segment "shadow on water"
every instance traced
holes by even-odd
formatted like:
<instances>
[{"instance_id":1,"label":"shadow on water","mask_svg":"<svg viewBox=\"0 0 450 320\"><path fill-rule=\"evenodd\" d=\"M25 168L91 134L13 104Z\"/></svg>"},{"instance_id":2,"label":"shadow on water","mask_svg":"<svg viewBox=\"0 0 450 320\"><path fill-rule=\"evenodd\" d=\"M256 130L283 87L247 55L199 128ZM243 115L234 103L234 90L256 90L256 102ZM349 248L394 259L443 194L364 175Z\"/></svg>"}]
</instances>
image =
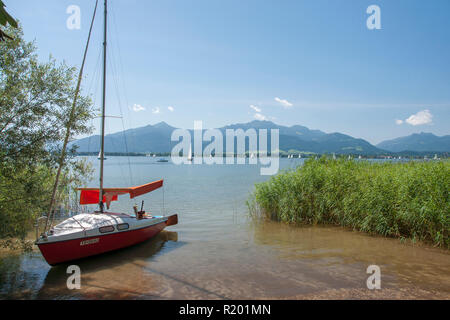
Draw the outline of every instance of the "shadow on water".
<instances>
[{"instance_id":1,"label":"shadow on water","mask_svg":"<svg viewBox=\"0 0 450 320\"><path fill-rule=\"evenodd\" d=\"M115 251L73 262L69 264L61 264L50 269L45 278L44 283L37 294L37 299L108 299L138 297L147 295L146 290L142 290L151 279L146 279L144 267L152 263L150 262L162 254L166 254L175 249L179 248L184 243L178 241L178 232L163 231L153 239L137 245ZM67 281L70 275L66 273L69 265L78 265L81 271L81 290L69 290L67 287ZM151 290L150 286L147 290Z\"/></svg>"}]
</instances>

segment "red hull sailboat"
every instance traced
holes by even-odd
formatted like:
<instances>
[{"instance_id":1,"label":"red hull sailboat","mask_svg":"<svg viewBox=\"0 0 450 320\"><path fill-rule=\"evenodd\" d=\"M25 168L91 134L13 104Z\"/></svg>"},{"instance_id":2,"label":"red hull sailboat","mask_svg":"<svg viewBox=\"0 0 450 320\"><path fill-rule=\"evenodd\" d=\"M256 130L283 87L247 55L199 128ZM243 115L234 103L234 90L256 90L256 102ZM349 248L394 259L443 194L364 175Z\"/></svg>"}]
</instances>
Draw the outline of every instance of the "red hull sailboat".
<instances>
[{"instance_id":1,"label":"red hull sailboat","mask_svg":"<svg viewBox=\"0 0 450 320\"><path fill-rule=\"evenodd\" d=\"M163 187L163 180L153 182L142 186L130 188L104 188L103 183L104 164L105 156L100 156L100 188L80 188L80 205L99 204L99 211L89 214L80 214L72 217L53 227L48 223L53 220L51 213L47 218L46 227L43 234L37 239L36 243L45 259L50 265L54 265L84 258L131 246L147 240L159 234L164 228L178 223L178 216L151 216L144 211L142 206L140 211L134 206L134 215L106 212L105 203L108 210L112 201L117 201L120 195L129 194L131 199L146 194ZM104 0L104 34L103 85L103 91L101 147L100 155L104 155L106 88L107 11L107 0ZM65 147L70 130L69 125L61 159L63 159ZM54 192L58 183L58 177L55 183ZM79 75L81 80L82 67ZM46 231L49 226L50 230Z\"/></svg>"},{"instance_id":2,"label":"red hull sailboat","mask_svg":"<svg viewBox=\"0 0 450 320\"><path fill-rule=\"evenodd\" d=\"M150 216L143 211L137 212L133 215L120 213L100 212L89 214L80 214L68 219L54 227L38 239L36 243L45 259L50 265L54 265L84 258L120 249L146 241L160 233L164 228L178 223L178 215L165 216ZM131 198L153 191L163 186L163 181L161 180L137 188L104 189L104 202L109 207L111 201L117 201L119 195L129 193ZM80 204L85 205L98 203L99 195L99 189L81 189Z\"/></svg>"}]
</instances>

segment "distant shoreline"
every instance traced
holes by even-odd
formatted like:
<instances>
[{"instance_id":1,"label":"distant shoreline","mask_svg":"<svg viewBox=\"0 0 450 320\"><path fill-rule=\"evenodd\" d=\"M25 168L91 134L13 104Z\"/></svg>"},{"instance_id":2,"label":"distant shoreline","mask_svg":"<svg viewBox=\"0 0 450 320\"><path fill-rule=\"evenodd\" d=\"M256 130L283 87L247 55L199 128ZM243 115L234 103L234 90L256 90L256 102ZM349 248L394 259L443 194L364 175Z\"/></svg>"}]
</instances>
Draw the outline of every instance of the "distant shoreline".
<instances>
[{"instance_id":1,"label":"distant shoreline","mask_svg":"<svg viewBox=\"0 0 450 320\"><path fill-rule=\"evenodd\" d=\"M405 152L393 153L387 153L382 155L351 153L346 153L340 154L336 153L336 157L352 157L357 159L360 155L364 159L383 159L387 160L391 159L395 159L399 157L406 159L422 159L425 157L431 161L436 154L440 159L446 159L450 157L450 152L413 152L403 151ZM113 153L106 152L104 156L115 157L119 156L134 157L171 157L171 153L133 153L135 152L127 153ZM298 155L301 154L301 158L307 158L327 156L331 156L333 155L328 153L324 154L304 153L295 152L289 153L282 151L279 157L282 158L288 158L289 155L295 155L294 159L298 159ZM98 152L78 152L73 155L76 156L98 156ZM234 154L234 157L242 156L240 155ZM248 158L249 154L244 155ZM226 157L226 155L222 155L222 157Z\"/></svg>"}]
</instances>

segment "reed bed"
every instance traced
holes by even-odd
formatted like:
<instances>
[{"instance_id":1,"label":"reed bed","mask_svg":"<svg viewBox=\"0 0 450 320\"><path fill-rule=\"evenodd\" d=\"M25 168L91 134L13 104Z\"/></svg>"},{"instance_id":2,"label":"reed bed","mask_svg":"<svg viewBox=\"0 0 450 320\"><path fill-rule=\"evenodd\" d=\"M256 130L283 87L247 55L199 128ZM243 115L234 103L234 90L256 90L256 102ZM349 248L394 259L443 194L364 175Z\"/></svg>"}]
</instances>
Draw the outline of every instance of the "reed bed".
<instances>
[{"instance_id":1,"label":"reed bed","mask_svg":"<svg viewBox=\"0 0 450 320\"><path fill-rule=\"evenodd\" d=\"M334 160L323 157L317 160L311 159L306 161L304 165L294 170L285 171L262 183L256 185L254 193L248 203L250 211L256 217L265 217L282 222L296 224L330 224L344 226L368 233L417 241L430 242L437 246L449 249L450 209L449 193L450 189L450 161L411 162L397 163L388 162L378 163L340 159Z\"/></svg>"}]
</instances>

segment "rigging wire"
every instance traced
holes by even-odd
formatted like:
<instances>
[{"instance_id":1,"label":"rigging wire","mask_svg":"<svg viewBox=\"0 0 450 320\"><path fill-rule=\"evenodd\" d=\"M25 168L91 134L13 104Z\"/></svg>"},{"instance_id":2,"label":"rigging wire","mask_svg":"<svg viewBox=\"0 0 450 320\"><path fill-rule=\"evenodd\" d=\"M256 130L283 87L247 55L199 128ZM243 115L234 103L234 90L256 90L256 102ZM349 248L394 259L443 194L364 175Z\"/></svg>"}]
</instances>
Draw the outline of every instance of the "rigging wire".
<instances>
[{"instance_id":1,"label":"rigging wire","mask_svg":"<svg viewBox=\"0 0 450 320\"><path fill-rule=\"evenodd\" d=\"M114 54L114 50L111 50L114 59L111 59L115 62L118 63L118 67L114 67L114 70L120 69L118 71L121 75L125 74L124 70L123 61L119 44L118 45L119 41L115 42L117 48L118 60L116 60ZM129 106L130 106L124 78L122 75L122 77L118 77L121 82L120 84L122 85L125 102L127 107L126 110L127 110L129 127L131 128L131 118ZM112 26L113 24L115 34L118 35L117 18L116 19L115 8L113 4L110 10L112 14ZM163 214L165 217L165 197L164 193L165 187L163 184L162 191L162 208ZM122 116L122 123L126 150L127 154L128 152L127 138L125 134L125 126L124 121ZM128 155L128 164L130 173L130 177L132 181L132 175L130 158ZM119 91L117 81L115 78L115 83L118 91ZM121 113L122 113L122 109L119 104Z\"/></svg>"},{"instance_id":2,"label":"rigging wire","mask_svg":"<svg viewBox=\"0 0 450 320\"><path fill-rule=\"evenodd\" d=\"M123 115L122 100L120 96L119 84L118 83L118 78L123 78L123 69L122 70L122 76L119 77L120 69L118 72L116 64L117 60L115 54L114 44L109 51L111 58L109 59L111 66L111 70L113 73L113 82L115 86L118 103L120 113L121 117L122 127L123 131L122 131L125 148L127 154L127 158L130 183L133 185L133 178L131 166L131 162L129 154L129 150L126 132L125 128L125 124ZM112 18L113 24L115 27L115 34L118 35L117 28L114 6L111 6ZM112 41L116 46L120 51L120 46L118 45L118 41ZM109 38L113 38L112 33ZM119 56L119 60L121 64L121 61ZM109 31L111 34L111 29Z\"/></svg>"},{"instance_id":3,"label":"rigging wire","mask_svg":"<svg viewBox=\"0 0 450 320\"><path fill-rule=\"evenodd\" d=\"M116 43L118 55L119 73L123 76L120 77L125 101L128 119L128 127L131 128L131 118L129 106L130 106L127 91L127 89L123 75L125 74L122 60L123 61L119 44L118 40ZM111 8L113 25L115 32L115 34L118 35L118 29L116 21L117 21L115 10L115 4ZM124 119L122 116L122 126L124 130L124 139L127 151L128 154L127 138L125 134L125 126ZM130 157L127 157L130 174L131 183L133 184L133 178L131 168L131 164Z\"/></svg>"},{"instance_id":4,"label":"rigging wire","mask_svg":"<svg viewBox=\"0 0 450 320\"><path fill-rule=\"evenodd\" d=\"M93 27L97 10L98 4L98 0L96 2L92 19L89 31L88 39L86 45L82 64L80 70L78 79L77 84L74 95L74 99L71 110L70 116L68 120L65 138L59 162L52 193L52 196L49 207L49 214L47 218L44 233L48 230L46 229L53 224L54 216L53 210L60 177L66 154L66 150L68 142L69 142L71 126L75 115L75 111L77 103L77 100L80 89L83 72L84 67L88 50Z\"/></svg>"},{"instance_id":5,"label":"rigging wire","mask_svg":"<svg viewBox=\"0 0 450 320\"><path fill-rule=\"evenodd\" d=\"M93 92L93 104L95 106L97 102L99 85L100 81L100 59L102 53L100 49L99 52L96 64L94 69L94 73L89 87L88 94L90 94ZM87 152L89 155L91 148L92 135L89 135L88 140L88 145ZM91 119L91 127L94 127L94 119ZM95 82L95 90L93 91L92 90Z\"/></svg>"},{"instance_id":6,"label":"rigging wire","mask_svg":"<svg viewBox=\"0 0 450 320\"><path fill-rule=\"evenodd\" d=\"M114 86L115 84L115 91L119 108L119 111L122 119L123 119L122 104L117 84L117 75L115 67L112 63L111 61L113 61L113 57L109 56L109 69L112 74L112 77L110 77L114 80L112 82ZM125 150L127 154L127 158L129 159L128 150L128 146L126 140L124 138ZM132 184L131 168L131 164L129 162L129 177L131 181L129 182ZM119 165L122 175L123 176L125 177L122 166ZM123 135L125 135L125 128L123 128L123 132L122 130ZM113 139L112 139L111 143L115 144ZM111 50L108 51L111 52Z\"/></svg>"}]
</instances>

